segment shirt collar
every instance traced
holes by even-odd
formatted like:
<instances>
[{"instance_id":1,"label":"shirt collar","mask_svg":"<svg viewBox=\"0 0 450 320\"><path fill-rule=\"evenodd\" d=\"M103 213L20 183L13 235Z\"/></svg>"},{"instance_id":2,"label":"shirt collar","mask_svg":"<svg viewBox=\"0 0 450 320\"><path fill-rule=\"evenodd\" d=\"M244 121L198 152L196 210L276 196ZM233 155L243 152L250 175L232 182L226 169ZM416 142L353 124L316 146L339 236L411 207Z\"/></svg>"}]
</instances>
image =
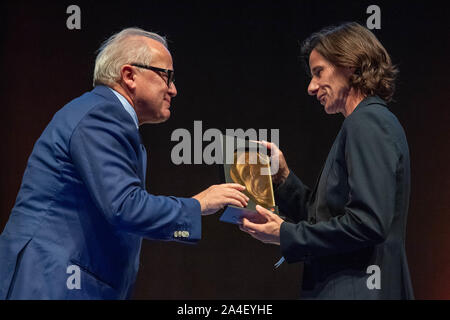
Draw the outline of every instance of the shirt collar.
<instances>
[{"instance_id":1,"label":"shirt collar","mask_svg":"<svg viewBox=\"0 0 450 320\"><path fill-rule=\"evenodd\" d=\"M135 124L137 129L139 129L138 120L137 114L136 113L134 109L125 97L124 97L119 93L113 89L111 88L109 88L117 97L126 111L129 113L133 120Z\"/></svg>"}]
</instances>

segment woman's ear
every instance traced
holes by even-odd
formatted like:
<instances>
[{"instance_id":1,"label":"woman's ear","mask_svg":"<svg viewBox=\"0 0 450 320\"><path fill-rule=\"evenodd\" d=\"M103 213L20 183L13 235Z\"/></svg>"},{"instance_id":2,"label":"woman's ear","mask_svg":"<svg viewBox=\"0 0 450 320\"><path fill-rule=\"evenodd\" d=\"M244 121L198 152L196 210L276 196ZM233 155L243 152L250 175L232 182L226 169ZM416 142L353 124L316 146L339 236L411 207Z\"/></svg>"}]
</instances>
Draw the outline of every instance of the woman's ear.
<instances>
[{"instance_id":1,"label":"woman's ear","mask_svg":"<svg viewBox=\"0 0 450 320\"><path fill-rule=\"evenodd\" d=\"M350 75L355 74L356 70L356 68L354 67L347 67L348 71Z\"/></svg>"}]
</instances>

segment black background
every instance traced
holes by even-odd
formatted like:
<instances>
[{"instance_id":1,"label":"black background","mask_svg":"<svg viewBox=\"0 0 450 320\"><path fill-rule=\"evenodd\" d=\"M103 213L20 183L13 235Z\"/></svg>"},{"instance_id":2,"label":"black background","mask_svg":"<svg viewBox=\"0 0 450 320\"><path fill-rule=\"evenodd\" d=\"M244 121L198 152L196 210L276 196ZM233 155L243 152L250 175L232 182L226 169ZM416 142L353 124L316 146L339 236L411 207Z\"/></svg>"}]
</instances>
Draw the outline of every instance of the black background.
<instances>
[{"instance_id":1,"label":"black background","mask_svg":"<svg viewBox=\"0 0 450 320\"><path fill-rule=\"evenodd\" d=\"M398 88L390 107L404 126L410 146L412 170L412 187L406 246L416 298L422 299L450 299L450 244L449 131L449 44L448 21L450 14L443 2L423 1L299 1L223 1L67 2L4 2L1 6L1 71L2 156L0 194L0 230L4 227L14 203L28 157L35 142L55 112L72 99L92 88L92 75L96 52L102 41L124 28L135 26L167 36L174 61L178 94L172 105L172 117L165 123L140 127L148 152L147 186L150 193L188 197L221 180L216 166L172 164L170 154L175 142L170 141L171 133L178 128L186 128L193 134L194 120L202 120L203 131L212 128L279 129L281 147L291 168L308 186L313 184L344 118L340 115L327 115L317 101L306 93L308 78L299 59L300 44L308 35L326 26L354 20L366 25L368 5L377 4L381 9L381 30L373 30L400 69ZM280 256L279 247L259 243L233 226L219 222L217 214L203 218L202 240L196 245L148 241L143 242L140 267L134 299L298 299L301 278L301 264L285 265L274 271L273 266ZM81 9L81 30L68 30L66 7L76 3Z\"/></svg>"}]
</instances>

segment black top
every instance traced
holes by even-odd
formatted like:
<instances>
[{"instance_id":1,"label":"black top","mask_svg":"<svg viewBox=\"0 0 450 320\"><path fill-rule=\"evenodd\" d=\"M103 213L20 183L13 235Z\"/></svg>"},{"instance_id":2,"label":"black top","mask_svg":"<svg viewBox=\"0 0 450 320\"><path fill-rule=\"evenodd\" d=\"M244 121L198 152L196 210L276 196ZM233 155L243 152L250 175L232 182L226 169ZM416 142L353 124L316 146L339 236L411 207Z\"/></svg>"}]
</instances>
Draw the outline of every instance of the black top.
<instances>
[{"instance_id":1,"label":"black top","mask_svg":"<svg viewBox=\"0 0 450 320\"><path fill-rule=\"evenodd\" d=\"M317 299L413 299L413 294L405 251L405 234L410 192L410 160L408 146L404 131L397 118L390 112L381 98L373 96L363 100L345 120L334 142L314 190L307 187L291 172L285 183L278 187L275 191L276 200L281 212L294 222L285 222L280 226L281 250L288 263L305 261L302 297Z\"/></svg>"}]
</instances>

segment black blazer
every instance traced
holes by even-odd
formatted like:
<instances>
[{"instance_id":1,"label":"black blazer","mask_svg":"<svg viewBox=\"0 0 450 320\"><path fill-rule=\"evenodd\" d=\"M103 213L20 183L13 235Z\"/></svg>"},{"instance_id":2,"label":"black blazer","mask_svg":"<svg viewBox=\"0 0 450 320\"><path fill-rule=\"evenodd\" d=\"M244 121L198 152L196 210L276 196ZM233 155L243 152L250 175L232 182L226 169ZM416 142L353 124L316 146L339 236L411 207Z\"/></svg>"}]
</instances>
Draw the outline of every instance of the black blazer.
<instances>
[{"instance_id":1,"label":"black blazer","mask_svg":"<svg viewBox=\"0 0 450 320\"><path fill-rule=\"evenodd\" d=\"M283 184L275 189L276 200L280 210L289 220L282 223L280 233L281 252L288 263L304 261L303 288L302 297L314 299L413 299L413 293L405 251L405 234L410 192L410 160L407 141L403 129L396 117L388 110L384 101L375 95L363 100L345 120L333 144L319 179L314 189L308 189L292 172Z\"/></svg>"}]
</instances>

